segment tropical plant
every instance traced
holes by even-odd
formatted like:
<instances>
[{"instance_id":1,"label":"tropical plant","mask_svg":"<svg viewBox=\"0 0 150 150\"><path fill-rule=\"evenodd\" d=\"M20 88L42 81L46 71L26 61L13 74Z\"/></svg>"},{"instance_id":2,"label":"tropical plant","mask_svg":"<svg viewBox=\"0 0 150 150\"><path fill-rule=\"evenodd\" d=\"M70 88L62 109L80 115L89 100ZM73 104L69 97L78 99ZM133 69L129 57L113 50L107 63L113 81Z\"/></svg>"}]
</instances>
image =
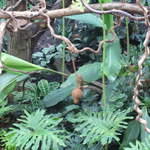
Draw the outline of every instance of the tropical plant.
<instances>
[{"instance_id":1,"label":"tropical plant","mask_svg":"<svg viewBox=\"0 0 150 150\"><path fill-rule=\"evenodd\" d=\"M43 79L41 79L41 80L37 82L37 84L30 81L26 82L25 85L24 89L26 90L22 91L16 91L12 92L12 94L14 97L15 104L16 103L21 102L23 104L22 107L23 108L28 109L26 110L32 111L36 110L38 108L42 108L43 106L41 100L44 97L49 93L50 93L54 90L55 90L59 87L59 83L57 82L48 82L47 80ZM26 107L25 103L28 103L27 107Z\"/></svg>"},{"instance_id":2,"label":"tropical plant","mask_svg":"<svg viewBox=\"0 0 150 150\"><path fill-rule=\"evenodd\" d=\"M6 147L6 143L9 139L9 138L5 136L7 132L5 130L1 129L0 130L0 144L1 142L0 148L5 147L5 150L16 150L16 147L13 145L7 145Z\"/></svg>"},{"instance_id":3,"label":"tropical plant","mask_svg":"<svg viewBox=\"0 0 150 150\"><path fill-rule=\"evenodd\" d=\"M7 100L1 100L0 98L0 118L5 115L12 111L14 108L12 105L7 105Z\"/></svg>"},{"instance_id":4,"label":"tropical plant","mask_svg":"<svg viewBox=\"0 0 150 150\"><path fill-rule=\"evenodd\" d=\"M58 150L62 145L62 147L66 146L65 143L65 141L67 137L65 134L66 131L58 128L58 126L63 119L53 115L52 114L48 115L44 115L46 111L42 110L38 110L35 112L31 113L31 114L26 111L24 111L25 115L22 115L20 119L18 119L19 123L15 123L13 128L10 128L9 132L5 135L9 140L6 142L6 146L13 145L17 147L21 150L26 149L39 150L37 149L46 150L50 150L48 149L54 150Z\"/></svg>"},{"instance_id":5,"label":"tropical plant","mask_svg":"<svg viewBox=\"0 0 150 150\"><path fill-rule=\"evenodd\" d=\"M136 143L135 144L131 143L130 142L130 147L126 148L123 149L126 150L149 150L150 148L150 144L149 140L150 142L150 137L149 137L143 142L136 141Z\"/></svg>"},{"instance_id":6,"label":"tropical plant","mask_svg":"<svg viewBox=\"0 0 150 150\"><path fill-rule=\"evenodd\" d=\"M80 11L81 14L68 16L57 19L52 19L58 16L50 17L50 22L39 15L46 14L52 5L56 5L61 1L62 5L61 8L65 8L65 3L70 0L46 0L46 11L37 13L42 6L37 0L26 1L27 6L26 13L30 12L31 16L31 27L35 25L43 29L46 23L52 26L56 34L64 36L69 39L62 42L56 36L52 37L50 33L50 45L47 40L41 38L46 29L38 31L33 37L33 46L39 52L33 53L33 64L10 55L1 52L0 79L0 118L4 117L0 123L5 123L8 125L0 131L0 149L11 150L68 150L119 150L146 150L150 149L148 134L145 131L143 125L136 120L129 120L136 114L133 111L134 101L132 101L136 72L141 73L142 77L141 82L143 86L139 86L139 98L142 99L140 107L143 115L141 117L147 121L147 125L150 129L150 122L149 111L150 105L149 82L150 60L149 58L144 62L143 67L139 67L141 61L138 61L139 56L142 56L144 50L143 41L148 27L143 26L143 22L139 23L133 21L135 17L141 17L134 14L137 10L134 10L132 19L125 16L120 18L123 11L127 14L125 9L110 10L109 7L114 0L84 0L85 3L96 4L92 5L92 9L96 8L103 11L103 5L105 10L118 11L122 13L100 14L102 15L91 13L84 14L84 8L80 0L74 0L71 6L65 10L69 12L72 8ZM7 33L11 30L14 22L18 23L18 17L27 20L26 15L22 16L25 12L20 13L17 9L13 16L10 16L7 8L1 11L1 16L7 17L4 19L0 19L0 25L7 21ZM81 75L83 79L80 88L82 89L83 95L78 104L74 104L71 95L72 91L79 86L76 79L77 75ZM39 72L44 71L63 75L60 83L47 81L52 77L44 74L44 78ZM86 50L75 54L70 51L64 51L69 47L65 42L70 40L78 49ZM144 0L141 4L148 6L141 10L140 14L143 18L142 10L149 9L150 4L150 0ZM93 53L85 49L89 47L95 50L99 47L99 41L102 45L98 54ZM60 72L51 69L51 66L56 65L57 58L61 62L59 68ZM15 105L15 110L12 115L14 124L12 125L6 114L13 110ZM14 88L12 101L9 101L12 105L7 104L7 97ZM0 0L0 9L5 6L7 0ZM20 5L23 1L19 1L13 7L12 11ZM68 70L75 73L68 74L64 73L66 65ZM4 41L1 49L7 51L8 45L5 49ZM25 26L19 25L15 27L20 27L19 33ZM133 0L129 0L129 6L133 6ZM38 78L33 81L32 78L38 74ZM22 82L25 78L30 80L24 82L22 87ZM119 25L117 21L120 21L122 27L115 25ZM22 115L20 119L16 120L18 115ZM111 7L117 4L116 0ZM132 11L128 10L129 16ZM39 44L41 39L43 43ZM38 15L34 17L34 13ZM37 39L37 47L35 45ZM23 46L16 42L19 46ZM40 52L36 48L41 50Z\"/></svg>"},{"instance_id":7,"label":"tropical plant","mask_svg":"<svg viewBox=\"0 0 150 150\"><path fill-rule=\"evenodd\" d=\"M76 124L75 127L75 131L79 132L81 137L85 138L84 139L83 144L93 145L94 144L97 142L101 142L102 145L105 145L111 143L113 139L114 140L119 141L119 137L118 136L122 133L120 133L122 128L123 129L127 128L127 122L124 121L127 119L131 119L132 117L125 116L129 113L129 110L125 110L123 111L111 109L110 107L106 106L105 107L103 110L104 111L94 112L90 112L86 111L82 113L80 112L72 116L72 115L68 117L68 120Z\"/></svg>"},{"instance_id":8,"label":"tropical plant","mask_svg":"<svg viewBox=\"0 0 150 150\"><path fill-rule=\"evenodd\" d=\"M6 0L1 0L0 3L0 8L3 8L6 4Z\"/></svg>"}]
</instances>

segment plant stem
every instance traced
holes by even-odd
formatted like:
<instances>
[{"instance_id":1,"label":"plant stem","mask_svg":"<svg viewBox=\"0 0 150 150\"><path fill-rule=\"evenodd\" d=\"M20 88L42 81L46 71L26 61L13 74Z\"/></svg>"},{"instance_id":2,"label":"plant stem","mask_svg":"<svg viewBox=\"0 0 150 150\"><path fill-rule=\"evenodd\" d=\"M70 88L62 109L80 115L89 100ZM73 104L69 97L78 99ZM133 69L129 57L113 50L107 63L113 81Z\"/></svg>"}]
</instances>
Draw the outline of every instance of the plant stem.
<instances>
[{"instance_id":1,"label":"plant stem","mask_svg":"<svg viewBox=\"0 0 150 150\"><path fill-rule=\"evenodd\" d=\"M102 92L103 90L102 95L102 106L106 105L106 95L105 90L106 92L105 88L106 90L106 84L104 72L102 74ZM106 38L106 34L105 23L105 17L106 16L102 15L103 25L103 40L107 39ZM103 56L102 61L104 62L106 55L106 44L104 41L103 46ZM101 9L102 10L103 10L101 2L101 0L99 0L100 5Z\"/></svg>"},{"instance_id":2,"label":"plant stem","mask_svg":"<svg viewBox=\"0 0 150 150\"><path fill-rule=\"evenodd\" d=\"M63 40L62 45L63 43L62 57L62 71L64 74L65 70L65 43ZM65 36L65 19L63 16L62 21L62 36ZM62 0L62 7L65 8L65 0ZM62 76L62 82L64 82L64 76Z\"/></svg>"},{"instance_id":3,"label":"plant stem","mask_svg":"<svg viewBox=\"0 0 150 150\"><path fill-rule=\"evenodd\" d=\"M60 75L68 77L68 74L66 74L62 72L61 72L51 69L46 68L45 70L49 72L56 73L56 74L60 74Z\"/></svg>"},{"instance_id":4,"label":"plant stem","mask_svg":"<svg viewBox=\"0 0 150 150\"><path fill-rule=\"evenodd\" d=\"M106 105L106 92L105 94L106 88L106 84L104 72L103 71L102 80L102 85L103 93L102 100L102 104L103 106ZM104 41L103 48L103 59L102 57L103 61L103 63L106 57L106 44ZM106 31L104 27L103 28L103 40L107 39L106 38ZM104 16L103 14L102 18ZM105 25L104 23L103 27Z\"/></svg>"},{"instance_id":5,"label":"plant stem","mask_svg":"<svg viewBox=\"0 0 150 150\"><path fill-rule=\"evenodd\" d=\"M126 34L127 46L127 54L129 54L129 27L128 24L129 26L129 21L127 17L126 19Z\"/></svg>"}]
</instances>

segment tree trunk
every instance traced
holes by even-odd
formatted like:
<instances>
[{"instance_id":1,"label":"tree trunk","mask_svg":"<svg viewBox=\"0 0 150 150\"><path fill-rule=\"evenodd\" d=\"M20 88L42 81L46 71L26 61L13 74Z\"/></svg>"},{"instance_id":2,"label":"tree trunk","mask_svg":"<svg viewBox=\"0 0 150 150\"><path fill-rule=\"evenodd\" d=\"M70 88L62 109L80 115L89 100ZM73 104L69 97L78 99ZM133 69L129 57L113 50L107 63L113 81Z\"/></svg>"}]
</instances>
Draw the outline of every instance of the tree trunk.
<instances>
[{"instance_id":1,"label":"tree trunk","mask_svg":"<svg viewBox=\"0 0 150 150\"><path fill-rule=\"evenodd\" d=\"M9 38L10 36L9 44L8 53L12 55L20 58L31 62L31 57L32 59L31 54L31 33L30 29L27 29L23 30L19 30L16 32L9 32ZM26 1L22 1L22 3L18 6L20 7L15 8L15 10L24 11L26 8ZM12 6L19 0L7 0L8 6ZM19 22L18 23L22 21L23 20L19 20Z\"/></svg>"}]
</instances>

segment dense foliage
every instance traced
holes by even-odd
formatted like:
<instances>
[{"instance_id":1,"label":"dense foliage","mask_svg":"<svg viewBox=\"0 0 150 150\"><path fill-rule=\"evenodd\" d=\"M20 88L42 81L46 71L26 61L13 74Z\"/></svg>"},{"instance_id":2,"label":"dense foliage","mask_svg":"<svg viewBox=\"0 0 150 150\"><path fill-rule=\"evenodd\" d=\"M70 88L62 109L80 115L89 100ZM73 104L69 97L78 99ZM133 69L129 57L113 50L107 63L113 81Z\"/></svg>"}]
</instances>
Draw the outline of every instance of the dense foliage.
<instances>
[{"instance_id":1,"label":"dense foliage","mask_svg":"<svg viewBox=\"0 0 150 150\"><path fill-rule=\"evenodd\" d=\"M149 134L145 132L143 125L135 120L136 114L134 110L133 91L135 84L135 80L138 69L138 60L144 51L143 43L145 36L146 28L142 28L144 23L140 23L124 18L121 25L114 29L116 39L112 42L105 42L101 51L97 54L88 51L78 54L69 53L64 42L51 38L48 45L44 34L49 31L44 29L44 33L37 38L41 38L44 35L41 43L36 45L32 58L32 63L23 60L7 54L9 38L5 35L4 39L3 50L7 53L1 53L1 60L10 68L16 69L18 71L4 69L0 77L0 149L9 150L101 150L150 150L150 145L149 143L150 139ZM81 14L83 15L68 16L61 19L57 19L53 22L53 26L58 34L64 35L72 41L74 45L80 49L88 46L97 50L99 40L113 39L112 34L108 31L114 26L116 18L111 15L104 15L100 16L93 14ZM143 112L143 119L147 120L149 128L150 126L150 119L149 115L150 107L149 75L150 67L150 59L148 58L143 65L143 85L140 91L140 98L142 102L140 106ZM72 6L83 8L80 1L74 2ZM49 5L55 3L55 0L47 0L47 9L50 9ZM77 97L71 92L77 88L80 89L81 94L77 93ZM6 1L0 1L0 8L6 7ZM99 3L111 2L111 0L100 1ZM149 2L143 1L145 5L149 6ZM91 0L90 3L94 3L98 1ZM33 6L29 3L29 8ZM29 72L27 75L23 72ZM41 22L40 18L37 22Z\"/></svg>"}]
</instances>

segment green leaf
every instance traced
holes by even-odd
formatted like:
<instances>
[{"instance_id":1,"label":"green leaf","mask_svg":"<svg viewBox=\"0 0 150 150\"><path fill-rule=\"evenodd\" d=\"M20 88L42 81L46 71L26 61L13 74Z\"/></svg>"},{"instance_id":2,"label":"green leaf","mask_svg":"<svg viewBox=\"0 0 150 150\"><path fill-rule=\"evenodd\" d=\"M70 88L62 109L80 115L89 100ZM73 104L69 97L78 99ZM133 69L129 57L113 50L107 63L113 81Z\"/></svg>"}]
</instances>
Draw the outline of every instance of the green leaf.
<instances>
[{"instance_id":1,"label":"green leaf","mask_svg":"<svg viewBox=\"0 0 150 150\"><path fill-rule=\"evenodd\" d=\"M67 120L73 123L76 123L75 127L75 131L77 131L81 138L82 136L83 140L83 144L88 144L89 146L94 145L99 142L101 142L102 145L105 145L110 143L114 140L119 141L119 139L118 135L120 135L121 128L127 128L127 124L125 120L133 118L126 115L129 113L129 109L127 110L121 111L116 109L112 109L112 108L106 105L103 111L98 112L90 111L80 112L75 114L74 116L70 115L70 117L68 114Z\"/></svg>"},{"instance_id":2,"label":"green leaf","mask_svg":"<svg viewBox=\"0 0 150 150\"><path fill-rule=\"evenodd\" d=\"M94 63L85 65L79 68L79 70L75 73L71 74L68 78L63 84L62 82L61 88L57 89L56 90L51 92L46 96L45 96L43 100L45 107L49 107L53 106L62 101L68 96L70 95L72 90L76 87L76 74L80 74L83 78L84 81L91 82L96 80L100 78L101 76L101 63L97 62Z\"/></svg>"},{"instance_id":3,"label":"green leaf","mask_svg":"<svg viewBox=\"0 0 150 150\"><path fill-rule=\"evenodd\" d=\"M38 82L38 87L40 91L41 96L43 96L47 95L50 90L48 81L43 79Z\"/></svg>"},{"instance_id":4,"label":"green leaf","mask_svg":"<svg viewBox=\"0 0 150 150\"><path fill-rule=\"evenodd\" d=\"M73 90L73 86L71 85L69 86L64 88L60 88L55 90L51 92L46 96L44 97L43 102L45 107L50 107L55 105L62 101L68 96L69 96L72 90Z\"/></svg>"},{"instance_id":5,"label":"green leaf","mask_svg":"<svg viewBox=\"0 0 150 150\"><path fill-rule=\"evenodd\" d=\"M6 105L8 104L7 100L4 100L0 99L0 118L10 112L14 110L12 109L16 108L11 105Z\"/></svg>"},{"instance_id":6,"label":"green leaf","mask_svg":"<svg viewBox=\"0 0 150 150\"><path fill-rule=\"evenodd\" d=\"M142 110L143 112L143 117L142 118L147 121L147 125L149 129L150 127L150 118L148 114L146 106L145 108L144 106ZM147 139L149 135L150 134L146 132L144 128L143 124L141 124L141 141L144 142L145 142L145 139Z\"/></svg>"},{"instance_id":7,"label":"green leaf","mask_svg":"<svg viewBox=\"0 0 150 150\"><path fill-rule=\"evenodd\" d=\"M7 67L15 69L22 71L29 72L40 70L44 70L46 69L42 67L28 62L19 58L9 55L5 53L2 53L1 58L2 61ZM19 74L21 73L16 73Z\"/></svg>"},{"instance_id":8,"label":"green leaf","mask_svg":"<svg viewBox=\"0 0 150 150\"><path fill-rule=\"evenodd\" d=\"M80 74L83 78L84 81L89 82L95 81L99 79L101 76L101 63L99 62L95 62L95 63L83 65L83 66L79 68L79 70L75 73L71 74L68 78L61 86L62 87L66 87L70 85L73 85L75 88L76 84L76 77L75 79L76 74Z\"/></svg>"},{"instance_id":9,"label":"green leaf","mask_svg":"<svg viewBox=\"0 0 150 150\"><path fill-rule=\"evenodd\" d=\"M63 111L63 114L66 114L76 109L79 109L79 106L74 104L70 105L64 108L66 109Z\"/></svg>"},{"instance_id":10,"label":"green leaf","mask_svg":"<svg viewBox=\"0 0 150 150\"><path fill-rule=\"evenodd\" d=\"M106 43L106 56L103 63L103 70L104 74L108 77L109 80L114 81L119 73L121 68L121 53L120 44L118 39L117 38L114 42L110 43ZM108 35L108 39L111 39L112 38L110 34Z\"/></svg>"},{"instance_id":11,"label":"green leaf","mask_svg":"<svg viewBox=\"0 0 150 150\"><path fill-rule=\"evenodd\" d=\"M6 142L6 146L9 145L13 145L17 147L17 149L24 150L30 150L28 149L37 150L56 150L56 147L63 146L63 147L67 145L65 145L65 141L68 137L66 135L66 131L59 128L59 126L60 122L64 119L54 116L54 114L46 115L44 110L39 110L39 109L35 112L30 113L26 111L23 112L26 114L20 117L22 118L18 119L19 123L17 123L13 124L13 128L10 128L9 132L5 134L5 136L8 140ZM43 148L47 147L46 148L46 149Z\"/></svg>"},{"instance_id":12,"label":"green leaf","mask_svg":"<svg viewBox=\"0 0 150 150\"><path fill-rule=\"evenodd\" d=\"M124 146L128 146L130 142L135 142L138 138L141 130L140 129L140 123L135 120L134 120L130 122L129 122L127 130L125 132L125 136L124 134L122 145Z\"/></svg>"},{"instance_id":13,"label":"green leaf","mask_svg":"<svg viewBox=\"0 0 150 150\"><path fill-rule=\"evenodd\" d=\"M15 87L17 80L20 76L21 75L17 75L8 73L4 73L0 75L0 86L1 84L0 89L0 99L5 99L9 92L11 92L14 87Z\"/></svg>"},{"instance_id":14,"label":"green leaf","mask_svg":"<svg viewBox=\"0 0 150 150\"><path fill-rule=\"evenodd\" d=\"M106 26L107 31L108 31L114 26L113 15L107 14L105 14L104 17L104 22ZM102 3L110 3L113 1L111 0L99 0L100 6L101 4Z\"/></svg>"},{"instance_id":15,"label":"green leaf","mask_svg":"<svg viewBox=\"0 0 150 150\"><path fill-rule=\"evenodd\" d=\"M83 23L90 24L94 26L95 27L103 27L103 23L99 16L94 14L91 14L87 13L89 14L84 14L69 16L64 17L66 18L75 20L80 21Z\"/></svg>"}]
</instances>

